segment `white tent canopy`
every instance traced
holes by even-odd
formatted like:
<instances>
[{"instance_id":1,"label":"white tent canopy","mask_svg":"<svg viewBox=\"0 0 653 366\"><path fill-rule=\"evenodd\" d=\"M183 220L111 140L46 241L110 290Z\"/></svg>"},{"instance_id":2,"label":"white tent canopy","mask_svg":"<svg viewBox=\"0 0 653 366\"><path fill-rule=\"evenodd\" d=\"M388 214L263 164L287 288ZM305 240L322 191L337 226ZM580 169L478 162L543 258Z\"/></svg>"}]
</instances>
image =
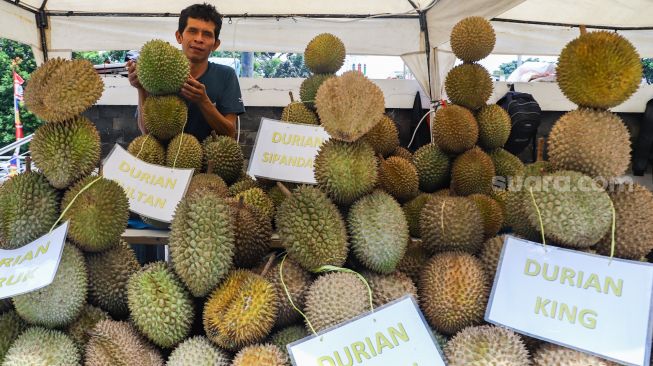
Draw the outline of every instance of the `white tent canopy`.
<instances>
[{"instance_id":1,"label":"white tent canopy","mask_svg":"<svg viewBox=\"0 0 653 366\"><path fill-rule=\"evenodd\" d=\"M455 60L449 49L448 40L451 27L463 17L477 15L492 19L497 35L496 54L514 54L557 55L566 43L578 35L577 25L615 30L630 39L643 57L653 57L653 0L355 0L308 1L303 0L210 0L225 17L221 38L223 50L300 52L314 35L323 32L331 32L343 39L349 54L402 56L417 77L424 90L428 90L429 74L431 82L431 99L440 98L441 80ZM31 45L37 57L67 55L72 51L124 49L137 49L152 38L163 38L173 43L178 11L198 0L167 1L149 0L113 2L101 0L0 0L0 36L16 40ZM432 55L428 64L425 50L429 47Z\"/></svg>"}]
</instances>

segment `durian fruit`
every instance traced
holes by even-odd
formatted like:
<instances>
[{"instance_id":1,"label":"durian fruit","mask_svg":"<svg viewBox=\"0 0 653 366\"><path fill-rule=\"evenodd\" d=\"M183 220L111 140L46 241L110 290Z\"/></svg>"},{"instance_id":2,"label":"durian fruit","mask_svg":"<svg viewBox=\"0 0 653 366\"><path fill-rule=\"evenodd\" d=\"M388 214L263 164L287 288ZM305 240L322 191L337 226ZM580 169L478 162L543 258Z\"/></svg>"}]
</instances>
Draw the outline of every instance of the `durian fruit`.
<instances>
[{"instance_id":1,"label":"durian fruit","mask_svg":"<svg viewBox=\"0 0 653 366\"><path fill-rule=\"evenodd\" d=\"M335 76L332 74L315 74L303 80L300 89L300 98L303 103L310 108L314 108L314 103L317 92L322 83L328 79Z\"/></svg>"},{"instance_id":2,"label":"durian fruit","mask_svg":"<svg viewBox=\"0 0 653 366\"><path fill-rule=\"evenodd\" d=\"M496 36L493 28L489 21L482 17L476 16L472 16L463 19L456 24L451 31L450 40L452 50L456 57L466 62L476 62L488 56L493 50L496 40Z\"/></svg>"},{"instance_id":3,"label":"durian fruit","mask_svg":"<svg viewBox=\"0 0 653 366\"><path fill-rule=\"evenodd\" d=\"M263 277L250 271L244 270L234 270L228 276L211 294L205 304L203 316L204 329L208 338L222 348L233 351L263 340L270 332L275 322L278 311L278 300L276 288Z\"/></svg>"},{"instance_id":4,"label":"durian fruit","mask_svg":"<svg viewBox=\"0 0 653 366\"><path fill-rule=\"evenodd\" d=\"M430 328L431 333L433 337L438 344L440 348L443 352L446 348L447 343L449 342L449 338L441 334L436 330L432 328Z\"/></svg>"},{"instance_id":5,"label":"durian fruit","mask_svg":"<svg viewBox=\"0 0 653 366\"><path fill-rule=\"evenodd\" d=\"M13 297L13 302L17 313L30 324L53 328L66 326L76 319L86 302L88 279L84 258L81 252L70 243L65 243L59 266L53 281L50 285L31 292Z\"/></svg>"},{"instance_id":6,"label":"durian fruit","mask_svg":"<svg viewBox=\"0 0 653 366\"><path fill-rule=\"evenodd\" d=\"M13 310L13 306L10 298L6 298L4 299L0 299L0 314Z\"/></svg>"},{"instance_id":7,"label":"durian fruit","mask_svg":"<svg viewBox=\"0 0 653 366\"><path fill-rule=\"evenodd\" d=\"M234 249L233 262L235 267L240 268L250 268L256 265L264 255L268 253L270 249L272 230L272 223L269 217L266 216L251 206L231 198L227 199L232 209L232 216L234 239Z\"/></svg>"},{"instance_id":8,"label":"durian fruit","mask_svg":"<svg viewBox=\"0 0 653 366\"><path fill-rule=\"evenodd\" d=\"M35 164L46 177L52 186L59 189L66 188L78 179L87 175L96 167L100 157L100 137L95 125L82 115L77 117L57 124L50 123L43 125L37 129L30 144L31 155Z\"/></svg>"},{"instance_id":9,"label":"durian fruit","mask_svg":"<svg viewBox=\"0 0 653 366\"><path fill-rule=\"evenodd\" d=\"M168 141L174 137L182 133L185 125L187 121L188 109L186 102L176 95L166 95L162 96L150 95L145 100L143 104L143 120L144 126L147 132L161 141Z\"/></svg>"},{"instance_id":10,"label":"durian fruit","mask_svg":"<svg viewBox=\"0 0 653 366\"><path fill-rule=\"evenodd\" d=\"M436 112L432 128L432 134L433 140L438 146L442 150L447 153L457 154L462 153L474 147L479 137L479 128L474 116L468 109L457 105L450 105L439 108Z\"/></svg>"},{"instance_id":11,"label":"durian fruit","mask_svg":"<svg viewBox=\"0 0 653 366\"><path fill-rule=\"evenodd\" d=\"M610 366L614 364L600 358L591 355L567 348L549 343L545 343L537 349L532 358L533 366L549 366L553 365L576 366L585 366L589 365L594 366Z\"/></svg>"},{"instance_id":12,"label":"durian fruit","mask_svg":"<svg viewBox=\"0 0 653 366\"><path fill-rule=\"evenodd\" d=\"M29 243L47 233L59 217L56 191L49 185L46 179L42 174L34 172L24 172L3 183L0 187L0 249L15 249Z\"/></svg>"},{"instance_id":13,"label":"durian fruit","mask_svg":"<svg viewBox=\"0 0 653 366\"><path fill-rule=\"evenodd\" d=\"M518 157L501 148L496 148L496 149L489 151L488 154L492 160L495 170L496 176L507 178L507 179L519 176L523 176L524 165Z\"/></svg>"},{"instance_id":14,"label":"durian fruit","mask_svg":"<svg viewBox=\"0 0 653 366\"><path fill-rule=\"evenodd\" d=\"M283 201L287 198L285 194L283 192L278 186L273 186L266 192L268 196L272 201L274 203L275 211L276 211Z\"/></svg>"},{"instance_id":15,"label":"durian fruit","mask_svg":"<svg viewBox=\"0 0 653 366\"><path fill-rule=\"evenodd\" d=\"M348 225L352 250L357 259L367 268L379 273L387 274L395 271L397 265L405 253L409 237L408 224L401 206L388 194L382 191L376 191L356 201L349 211L348 218Z\"/></svg>"},{"instance_id":16,"label":"durian fruit","mask_svg":"<svg viewBox=\"0 0 653 366\"><path fill-rule=\"evenodd\" d=\"M376 154L386 157L390 156L399 146L399 134L395 123L388 115L383 115L380 122L360 139L371 146Z\"/></svg>"},{"instance_id":17,"label":"durian fruit","mask_svg":"<svg viewBox=\"0 0 653 366\"><path fill-rule=\"evenodd\" d=\"M305 300L305 295L312 281L311 275L294 261L290 258L286 258L283 264L283 271L281 271L281 262L275 263L270 268L264 276L275 288L278 300L278 313L275 326L284 326L292 324L301 319L300 315L293 307L284 288L284 284L294 303L300 309L304 308ZM283 274L283 285L281 279L281 272ZM262 270L264 267L258 267Z\"/></svg>"},{"instance_id":18,"label":"durian fruit","mask_svg":"<svg viewBox=\"0 0 653 366\"><path fill-rule=\"evenodd\" d=\"M4 361L5 355L15 340L27 328L27 324L13 310L0 315L0 334L3 334L0 338L0 365Z\"/></svg>"},{"instance_id":19,"label":"durian fruit","mask_svg":"<svg viewBox=\"0 0 653 366\"><path fill-rule=\"evenodd\" d=\"M511 131L512 124L510 116L503 108L496 104L489 104L482 107L476 114L476 119L479 129L479 138L478 143L482 148L490 150L504 146L508 139Z\"/></svg>"},{"instance_id":20,"label":"durian fruit","mask_svg":"<svg viewBox=\"0 0 653 366\"><path fill-rule=\"evenodd\" d=\"M606 109L619 105L630 97L639 87L642 77L642 67L639 54L633 45L625 38L616 32L604 31L598 31L583 34L566 45L561 52L556 72L559 87L568 99L581 107Z\"/></svg>"},{"instance_id":21,"label":"durian fruit","mask_svg":"<svg viewBox=\"0 0 653 366\"><path fill-rule=\"evenodd\" d=\"M413 162L417 170L419 181L419 190L430 193L447 186L449 182L451 164L449 156L442 151L434 142L421 147L415 152Z\"/></svg>"},{"instance_id":22,"label":"durian fruit","mask_svg":"<svg viewBox=\"0 0 653 366\"><path fill-rule=\"evenodd\" d=\"M481 194L474 194L469 196L470 199L474 201L479 210L483 221L484 235L485 239L491 238L497 234L503 225L504 219L503 211L499 203L489 196Z\"/></svg>"},{"instance_id":23,"label":"durian fruit","mask_svg":"<svg viewBox=\"0 0 653 366\"><path fill-rule=\"evenodd\" d=\"M204 297L227 275L233 263L235 241L234 226L232 219L233 212L230 205L223 199L214 193L207 191L201 191L196 194L183 198L176 207L171 226L169 242L170 257L172 266L179 277L195 297Z\"/></svg>"},{"instance_id":24,"label":"durian fruit","mask_svg":"<svg viewBox=\"0 0 653 366\"><path fill-rule=\"evenodd\" d=\"M377 161L372 146L362 140L352 143L331 139L321 146L315 159L314 168L314 174L319 187L336 203L342 205L349 205L364 195L372 191L377 182L378 175L377 170Z\"/></svg>"},{"instance_id":25,"label":"durian fruit","mask_svg":"<svg viewBox=\"0 0 653 366\"><path fill-rule=\"evenodd\" d=\"M404 204L403 207L404 212L409 228L409 233L411 237L417 238L421 237L419 225L419 220L422 209L431 197L431 194L427 193L421 193L416 197Z\"/></svg>"},{"instance_id":26,"label":"durian fruit","mask_svg":"<svg viewBox=\"0 0 653 366\"><path fill-rule=\"evenodd\" d=\"M412 281L416 284L418 283L423 265L427 262L430 257L429 253L424 247L422 241L415 241L411 240L408 245L406 253L397 266L397 270L405 274L410 277Z\"/></svg>"},{"instance_id":27,"label":"durian fruit","mask_svg":"<svg viewBox=\"0 0 653 366\"><path fill-rule=\"evenodd\" d=\"M194 175L191 179L188 187L186 192L186 196L189 196L199 191L207 190L213 193L222 198L225 198L229 196L229 192L228 188L226 184L222 178L216 174L208 173L200 173Z\"/></svg>"},{"instance_id":28,"label":"durian fruit","mask_svg":"<svg viewBox=\"0 0 653 366\"><path fill-rule=\"evenodd\" d=\"M214 133L205 139L202 145L206 166L209 162L213 162L213 173L219 175L228 185L234 183L240 178L244 163L244 159L242 151L236 140L228 136L218 136Z\"/></svg>"},{"instance_id":29,"label":"durian fruit","mask_svg":"<svg viewBox=\"0 0 653 366\"><path fill-rule=\"evenodd\" d=\"M600 177L607 179L623 175L629 167L631 149L629 131L620 118L615 114L605 111L586 109L579 109L565 114L554 124L548 139L548 151L549 161L555 170L574 170L595 178Z\"/></svg>"},{"instance_id":30,"label":"durian fruit","mask_svg":"<svg viewBox=\"0 0 653 366\"><path fill-rule=\"evenodd\" d=\"M199 173L202 168L203 156L202 146L197 139L193 135L185 133L181 133L170 140L167 147L165 165L170 167L177 168L194 169L194 173Z\"/></svg>"},{"instance_id":31,"label":"durian fruit","mask_svg":"<svg viewBox=\"0 0 653 366\"><path fill-rule=\"evenodd\" d=\"M128 152L139 159L148 163L158 165L164 165L166 157L166 148L151 134L145 134L134 139L128 146Z\"/></svg>"},{"instance_id":32,"label":"durian fruit","mask_svg":"<svg viewBox=\"0 0 653 366\"><path fill-rule=\"evenodd\" d=\"M346 228L341 215L338 209L323 192L316 188L307 186L299 186L294 193L283 202L276 213L276 225L281 243L288 253L289 257L295 261L308 271L313 271L324 265L342 266L347 258L348 248Z\"/></svg>"},{"instance_id":33,"label":"durian fruit","mask_svg":"<svg viewBox=\"0 0 653 366\"><path fill-rule=\"evenodd\" d=\"M383 93L380 88L361 73L356 71L349 71L339 76L326 80L318 90L315 103L320 120L322 125L332 138L349 142L355 141L370 131L381 119L385 111L385 102Z\"/></svg>"},{"instance_id":34,"label":"durian fruit","mask_svg":"<svg viewBox=\"0 0 653 366\"><path fill-rule=\"evenodd\" d=\"M270 342L275 345L288 357L287 345L304 338L308 336L309 334L305 328L299 325L293 325L282 329L273 334L270 338Z\"/></svg>"},{"instance_id":35,"label":"durian fruit","mask_svg":"<svg viewBox=\"0 0 653 366\"><path fill-rule=\"evenodd\" d=\"M420 231L424 247L430 254L449 250L460 250L475 254L482 244L485 230L481 211L472 199L463 197L434 196L424 206L420 215Z\"/></svg>"},{"instance_id":36,"label":"durian fruit","mask_svg":"<svg viewBox=\"0 0 653 366\"><path fill-rule=\"evenodd\" d=\"M623 184L614 186L609 194L614 206L616 217L615 244L615 257L637 260L647 255L653 248L653 194L645 187L638 184ZM609 231L598 244L597 251L603 255L610 255L611 245L611 231Z\"/></svg>"},{"instance_id":37,"label":"durian fruit","mask_svg":"<svg viewBox=\"0 0 653 366\"><path fill-rule=\"evenodd\" d=\"M466 196L477 193L486 194L490 194L492 190L494 179L496 173L494 164L490 156L477 147L475 147L459 156L453 161L451 176L453 188L458 195Z\"/></svg>"},{"instance_id":38,"label":"durian fruit","mask_svg":"<svg viewBox=\"0 0 653 366\"><path fill-rule=\"evenodd\" d=\"M163 40L155 39L144 44L140 51L140 55L137 64L137 74L140 83L147 92L152 95L159 95L174 94L178 93L188 78L190 73L190 68L188 59L182 51Z\"/></svg>"},{"instance_id":39,"label":"durian fruit","mask_svg":"<svg viewBox=\"0 0 653 366\"><path fill-rule=\"evenodd\" d=\"M261 214L268 219L274 218L275 213L275 207L273 202L264 191L260 188L252 188L237 194L235 197L238 200L242 199L244 203L245 203L251 206Z\"/></svg>"},{"instance_id":40,"label":"durian fruit","mask_svg":"<svg viewBox=\"0 0 653 366\"><path fill-rule=\"evenodd\" d=\"M390 156L395 156L403 158L407 160L408 161L413 162L414 157L412 153L404 147L398 146L391 154Z\"/></svg>"},{"instance_id":41,"label":"durian fruit","mask_svg":"<svg viewBox=\"0 0 653 366\"><path fill-rule=\"evenodd\" d=\"M381 159L379 167L379 185L399 201L405 202L417 196L419 192L419 178L414 164L407 160L399 157L392 156L387 159Z\"/></svg>"},{"instance_id":42,"label":"durian fruit","mask_svg":"<svg viewBox=\"0 0 653 366\"><path fill-rule=\"evenodd\" d=\"M493 88L493 83L490 75L484 67L478 64L462 64L453 68L447 75L445 82L445 86L446 94L453 103L472 110L477 110L484 106L492 94Z\"/></svg>"},{"instance_id":43,"label":"durian fruit","mask_svg":"<svg viewBox=\"0 0 653 366\"><path fill-rule=\"evenodd\" d=\"M134 251L126 242L121 241L118 245L111 249L101 253L91 253L86 256L88 271L88 297L89 303L100 307L108 312L115 317L120 318L128 314L127 297L127 284L131 275L137 272L140 268Z\"/></svg>"},{"instance_id":44,"label":"durian fruit","mask_svg":"<svg viewBox=\"0 0 653 366\"><path fill-rule=\"evenodd\" d=\"M310 324L316 332L329 328L355 317L365 312L370 311L370 302L368 290L364 283L355 274L340 272L333 272L321 276L311 285L306 295L306 299L305 314ZM307 322L307 330L311 329Z\"/></svg>"},{"instance_id":45,"label":"durian fruit","mask_svg":"<svg viewBox=\"0 0 653 366\"><path fill-rule=\"evenodd\" d=\"M3 366L62 366L81 365L81 355L72 339L60 331L36 327L31 327L23 332L13 343L5 355Z\"/></svg>"},{"instance_id":46,"label":"durian fruit","mask_svg":"<svg viewBox=\"0 0 653 366\"><path fill-rule=\"evenodd\" d=\"M319 123L318 118L315 112L307 107L303 102L295 102L293 101L284 108L282 112L281 119L283 121L291 123L313 125L318 125Z\"/></svg>"},{"instance_id":47,"label":"durian fruit","mask_svg":"<svg viewBox=\"0 0 653 366\"><path fill-rule=\"evenodd\" d=\"M89 305L85 305L76 320L67 327L66 332L70 337L78 346L81 352L83 353L84 348L90 337L90 333L94 328L96 324L103 320L111 320L109 314L99 308Z\"/></svg>"},{"instance_id":48,"label":"durian fruit","mask_svg":"<svg viewBox=\"0 0 653 366\"><path fill-rule=\"evenodd\" d=\"M489 283L493 283L494 279L499 263L500 258L507 235L499 235L501 236L496 236L487 240L484 244L479 255L479 258L483 266L483 268L489 279Z\"/></svg>"},{"instance_id":49,"label":"durian fruit","mask_svg":"<svg viewBox=\"0 0 653 366\"><path fill-rule=\"evenodd\" d=\"M126 228L129 215L129 204L123 188L116 182L108 179L94 176L89 176L79 181L66 192L61 203L62 212L67 208L63 215L63 220L70 220L68 231L68 237L81 249L87 252L100 252L111 248L118 244L121 236Z\"/></svg>"},{"instance_id":50,"label":"durian fruit","mask_svg":"<svg viewBox=\"0 0 653 366\"><path fill-rule=\"evenodd\" d=\"M232 366L289 366L290 364L287 355L282 352L277 346L270 344L263 345L254 345L243 348L237 353L231 365Z\"/></svg>"},{"instance_id":51,"label":"durian fruit","mask_svg":"<svg viewBox=\"0 0 653 366\"><path fill-rule=\"evenodd\" d=\"M371 272L365 272L362 274L367 281L372 291L374 308L379 307L398 299L406 295L412 295L417 301L418 297L417 289L413 281L405 274L398 271L392 273L384 275Z\"/></svg>"},{"instance_id":52,"label":"durian fruit","mask_svg":"<svg viewBox=\"0 0 653 366\"><path fill-rule=\"evenodd\" d=\"M245 172L241 172L241 174L237 181L229 186L228 190L231 197L235 197L238 193L243 192L251 188L262 188L258 180L255 180Z\"/></svg>"},{"instance_id":53,"label":"durian fruit","mask_svg":"<svg viewBox=\"0 0 653 366\"><path fill-rule=\"evenodd\" d=\"M226 353L221 350L214 345L204 336L196 336L186 340L178 345L172 352L169 357L166 366L230 366L230 360Z\"/></svg>"},{"instance_id":54,"label":"durian fruit","mask_svg":"<svg viewBox=\"0 0 653 366\"><path fill-rule=\"evenodd\" d=\"M528 351L520 336L511 330L491 325L485 325L466 328L452 338L447 344L445 351L446 357L450 366L466 366L470 365L489 366L530 366L531 364ZM549 363L547 366L560 365L556 363Z\"/></svg>"},{"instance_id":55,"label":"durian fruit","mask_svg":"<svg viewBox=\"0 0 653 366\"><path fill-rule=\"evenodd\" d=\"M329 33L323 33L314 37L308 44L304 52L304 61L306 66L315 74L334 74L343 66L345 58L345 47L342 41L334 35Z\"/></svg>"},{"instance_id":56,"label":"durian fruit","mask_svg":"<svg viewBox=\"0 0 653 366\"><path fill-rule=\"evenodd\" d=\"M144 267L130 278L128 285L128 305L132 321L139 331L157 345L164 348L169 348L173 347L187 337L190 331L194 316L194 311L190 293L184 287L181 282L165 262L154 262Z\"/></svg>"},{"instance_id":57,"label":"durian fruit","mask_svg":"<svg viewBox=\"0 0 653 366\"><path fill-rule=\"evenodd\" d=\"M487 278L480 261L471 255L454 252L445 252L435 256L426 263L422 270L419 285L419 292L421 307L430 324L443 334L452 335L469 326L480 324L483 320L489 293Z\"/></svg>"},{"instance_id":58,"label":"durian fruit","mask_svg":"<svg viewBox=\"0 0 653 366\"><path fill-rule=\"evenodd\" d=\"M104 83L89 61L80 59L72 60L66 60L55 58L44 63L32 73L24 93L24 101L27 109L41 119L48 122L61 122L76 117L96 103L104 91Z\"/></svg>"},{"instance_id":59,"label":"durian fruit","mask_svg":"<svg viewBox=\"0 0 653 366\"><path fill-rule=\"evenodd\" d=\"M546 175L555 171L550 162L546 161L536 161L536 162L524 165L524 176L528 177L529 176L541 176Z\"/></svg>"},{"instance_id":60,"label":"durian fruit","mask_svg":"<svg viewBox=\"0 0 653 366\"><path fill-rule=\"evenodd\" d=\"M109 320L105 320L98 323L95 328L91 331L89 340L86 346L85 361L85 366L107 366L122 365L145 366L163 366L164 362L158 350L143 338L138 332L130 323Z\"/></svg>"}]
</instances>

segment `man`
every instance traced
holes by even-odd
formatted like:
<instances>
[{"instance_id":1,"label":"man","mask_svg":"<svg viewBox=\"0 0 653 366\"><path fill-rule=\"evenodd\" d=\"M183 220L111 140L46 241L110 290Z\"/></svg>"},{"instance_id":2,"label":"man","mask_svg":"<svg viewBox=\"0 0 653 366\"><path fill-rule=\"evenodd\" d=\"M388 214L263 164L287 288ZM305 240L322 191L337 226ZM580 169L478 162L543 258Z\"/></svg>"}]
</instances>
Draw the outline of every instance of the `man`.
<instances>
[{"instance_id":1,"label":"man","mask_svg":"<svg viewBox=\"0 0 653 366\"><path fill-rule=\"evenodd\" d=\"M188 105L188 120L185 128L185 132L193 135L201 142L215 130L217 134L235 137L237 116L245 112L237 76L231 67L207 62L210 54L220 46L219 36L222 25L222 18L213 5L204 3L189 6L181 12L178 29L175 34L178 43L182 45L182 50L190 62L190 76L180 92L180 96L186 100ZM140 112L147 93L138 80L135 63L130 60L127 64L130 84L137 88L139 97L138 103ZM142 113L139 113L138 124L142 133L147 133L143 122Z\"/></svg>"}]
</instances>

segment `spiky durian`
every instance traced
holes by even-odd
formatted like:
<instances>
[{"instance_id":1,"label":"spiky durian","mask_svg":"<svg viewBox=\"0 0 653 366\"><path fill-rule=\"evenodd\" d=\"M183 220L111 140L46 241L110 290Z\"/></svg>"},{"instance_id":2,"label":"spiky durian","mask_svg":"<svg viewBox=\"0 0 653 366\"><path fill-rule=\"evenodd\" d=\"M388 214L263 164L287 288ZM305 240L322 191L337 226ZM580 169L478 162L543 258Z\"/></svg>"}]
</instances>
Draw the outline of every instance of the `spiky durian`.
<instances>
[{"instance_id":1,"label":"spiky durian","mask_svg":"<svg viewBox=\"0 0 653 366\"><path fill-rule=\"evenodd\" d=\"M433 140L443 152L458 154L473 148L477 141L479 136L479 129L473 114L466 108L456 105L442 107L437 110L433 124L432 133Z\"/></svg>"},{"instance_id":2,"label":"spiky durian","mask_svg":"<svg viewBox=\"0 0 653 366\"><path fill-rule=\"evenodd\" d=\"M158 165L165 165L165 159L166 151L163 145L151 134L145 134L147 135L142 135L136 138L129 144L128 149L129 153L139 159L148 163Z\"/></svg>"},{"instance_id":3,"label":"spiky durian","mask_svg":"<svg viewBox=\"0 0 653 366\"><path fill-rule=\"evenodd\" d=\"M322 83L328 79L336 76L332 74L314 74L303 81L300 87L300 97L302 102L308 107L313 108L317 92Z\"/></svg>"},{"instance_id":4,"label":"spiky durian","mask_svg":"<svg viewBox=\"0 0 653 366\"><path fill-rule=\"evenodd\" d=\"M174 168L179 168L194 169L194 173L199 173L202 167L203 157L203 153L202 146L194 135L182 133L171 139L167 147L165 165Z\"/></svg>"},{"instance_id":5,"label":"spiky durian","mask_svg":"<svg viewBox=\"0 0 653 366\"><path fill-rule=\"evenodd\" d=\"M419 187L421 191L430 193L435 191L444 187L449 183L450 167L450 159L436 144L432 143L421 147L415 152L413 161L418 173L419 181Z\"/></svg>"},{"instance_id":6,"label":"spiky durian","mask_svg":"<svg viewBox=\"0 0 653 366\"><path fill-rule=\"evenodd\" d=\"M237 181L240 176L243 169L244 157L241 149L237 142L232 138L228 136L218 136L213 134L204 140L202 145L204 154L204 162L207 167L210 161L213 165L213 173L218 175L228 184L232 184Z\"/></svg>"},{"instance_id":7,"label":"spiky durian","mask_svg":"<svg viewBox=\"0 0 653 366\"><path fill-rule=\"evenodd\" d=\"M215 346L205 336L196 336L186 340L180 344L173 350L168 359L166 366L230 366L230 361L226 353Z\"/></svg>"},{"instance_id":8,"label":"spiky durian","mask_svg":"<svg viewBox=\"0 0 653 366\"><path fill-rule=\"evenodd\" d=\"M183 128L187 121L188 109L186 102L176 95L169 95L159 96L153 95L147 97L143 104L143 120L144 126L147 132L162 141L167 141L183 132Z\"/></svg>"},{"instance_id":9,"label":"spiky durian","mask_svg":"<svg viewBox=\"0 0 653 366\"><path fill-rule=\"evenodd\" d=\"M379 182L380 186L394 197L401 202L405 202L417 196L419 185L419 179L416 168L411 162L399 157L392 156L387 159L381 159L379 170Z\"/></svg>"},{"instance_id":10,"label":"spiky durian","mask_svg":"<svg viewBox=\"0 0 653 366\"><path fill-rule=\"evenodd\" d=\"M451 339L447 344L445 351L450 366L466 366L470 365L497 366L530 366L530 361L528 351L524 343L519 335L508 329L490 325L465 328ZM555 362L547 365L550 366L556 365Z\"/></svg>"},{"instance_id":11,"label":"spiky durian","mask_svg":"<svg viewBox=\"0 0 653 366\"><path fill-rule=\"evenodd\" d=\"M379 123L360 139L367 142L374 150L377 155L379 154L385 157L390 156L399 146L399 134L395 123L389 116L384 115Z\"/></svg>"},{"instance_id":12,"label":"spiky durian","mask_svg":"<svg viewBox=\"0 0 653 366\"><path fill-rule=\"evenodd\" d=\"M492 52L496 40L496 36L493 28L489 21L482 17L478 16L473 16L462 19L454 26L451 32L450 39L452 50L456 57L466 62L476 62L486 57Z\"/></svg>"},{"instance_id":13,"label":"spiky durian","mask_svg":"<svg viewBox=\"0 0 653 366\"><path fill-rule=\"evenodd\" d=\"M319 124L318 118L315 112L310 109L302 102L291 102L282 110L281 120L287 122L301 124L315 125Z\"/></svg>"},{"instance_id":14,"label":"spiky durian","mask_svg":"<svg viewBox=\"0 0 653 366\"><path fill-rule=\"evenodd\" d=\"M329 33L322 33L313 38L308 44L304 52L304 61L307 67L315 74L334 74L343 66L345 57L345 47L342 41L334 35Z\"/></svg>"},{"instance_id":15,"label":"spiky durian","mask_svg":"<svg viewBox=\"0 0 653 366\"><path fill-rule=\"evenodd\" d=\"M467 151L455 159L452 168L452 184L456 193L465 196L476 193L489 194L492 190L495 174L495 169L494 164L490 156L477 147Z\"/></svg>"},{"instance_id":16,"label":"spiky durian","mask_svg":"<svg viewBox=\"0 0 653 366\"><path fill-rule=\"evenodd\" d=\"M491 77L487 70L482 66L478 64L462 64L453 68L447 75L445 82L445 89L448 97L453 103L472 110L476 110L483 107L492 94L493 86Z\"/></svg>"},{"instance_id":17,"label":"spiky durian","mask_svg":"<svg viewBox=\"0 0 653 366\"><path fill-rule=\"evenodd\" d=\"M81 360L81 356L75 343L66 335L61 331L42 328L40 327L32 327L23 332L14 342L5 355L3 366L64 366L79 365Z\"/></svg>"},{"instance_id":18,"label":"spiky durian","mask_svg":"<svg viewBox=\"0 0 653 366\"><path fill-rule=\"evenodd\" d=\"M91 333L85 351L85 366L107 366L122 365L145 366L163 366L164 362L159 351L142 337L138 332L130 323L109 320L105 320L98 323Z\"/></svg>"},{"instance_id":19,"label":"spiky durian","mask_svg":"<svg viewBox=\"0 0 653 366\"><path fill-rule=\"evenodd\" d=\"M288 366L289 362L288 357L275 345L268 344L266 345L254 345L243 348L237 353L231 365L232 366L257 366L261 365L272 366Z\"/></svg>"},{"instance_id":20,"label":"spiky durian","mask_svg":"<svg viewBox=\"0 0 653 366\"><path fill-rule=\"evenodd\" d=\"M485 149L493 149L503 147L510 135L512 124L510 116L503 108L496 104L490 104L482 107L476 114L476 119L479 129L479 139L478 144Z\"/></svg>"},{"instance_id":21,"label":"spiky durian","mask_svg":"<svg viewBox=\"0 0 653 366\"><path fill-rule=\"evenodd\" d=\"M484 230L482 217L480 211L474 201L466 197L433 196L422 209L420 216L420 231L424 247L431 253L435 253L448 250L462 250L472 253L477 252L483 241Z\"/></svg>"},{"instance_id":22,"label":"spiky durian","mask_svg":"<svg viewBox=\"0 0 653 366\"><path fill-rule=\"evenodd\" d=\"M137 65L137 73L139 82L149 94L156 95L176 94L187 80L190 73L190 65L188 59L182 51L163 40L156 39L145 43L141 49Z\"/></svg>"}]
</instances>

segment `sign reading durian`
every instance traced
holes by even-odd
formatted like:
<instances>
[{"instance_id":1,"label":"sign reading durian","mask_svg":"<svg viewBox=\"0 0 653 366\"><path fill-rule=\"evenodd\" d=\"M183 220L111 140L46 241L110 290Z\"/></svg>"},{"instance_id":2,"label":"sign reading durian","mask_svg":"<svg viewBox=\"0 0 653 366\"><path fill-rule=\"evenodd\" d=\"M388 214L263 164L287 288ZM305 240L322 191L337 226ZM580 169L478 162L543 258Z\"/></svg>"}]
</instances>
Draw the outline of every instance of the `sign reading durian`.
<instances>
[{"instance_id":1,"label":"sign reading durian","mask_svg":"<svg viewBox=\"0 0 653 366\"><path fill-rule=\"evenodd\" d=\"M653 326L651 310L653 298L653 264L617 259L539 244L510 237L505 241L485 317L486 321L507 327L524 334L628 365L649 366Z\"/></svg>"},{"instance_id":2,"label":"sign reading durian","mask_svg":"<svg viewBox=\"0 0 653 366\"><path fill-rule=\"evenodd\" d=\"M314 177L314 160L322 143L329 139L329 135L322 126L313 125L295 124L262 118L253 151L249 162L248 173L251 176L259 177L282 181L311 184L317 183Z\"/></svg>"},{"instance_id":3,"label":"sign reading durian","mask_svg":"<svg viewBox=\"0 0 653 366\"><path fill-rule=\"evenodd\" d=\"M144 216L163 222L171 222L177 204L184 196L193 174L193 169L183 169L166 167L147 163L135 157L119 145L117 143L104 161L103 168L103 177L115 181L123 187L129 201L131 211Z\"/></svg>"},{"instance_id":4,"label":"sign reading durian","mask_svg":"<svg viewBox=\"0 0 653 366\"><path fill-rule=\"evenodd\" d=\"M293 366L336 366L353 365L376 366L444 366L443 356L424 318L412 296L409 295L376 309L372 312L309 337L287 345Z\"/></svg>"},{"instance_id":5,"label":"sign reading durian","mask_svg":"<svg viewBox=\"0 0 653 366\"><path fill-rule=\"evenodd\" d=\"M47 234L20 248L12 250L0 250L0 299L7 298L37 290L51 284L57 272L67 233L69 221L67 221Z\"/></svg>"}]
</instances>

